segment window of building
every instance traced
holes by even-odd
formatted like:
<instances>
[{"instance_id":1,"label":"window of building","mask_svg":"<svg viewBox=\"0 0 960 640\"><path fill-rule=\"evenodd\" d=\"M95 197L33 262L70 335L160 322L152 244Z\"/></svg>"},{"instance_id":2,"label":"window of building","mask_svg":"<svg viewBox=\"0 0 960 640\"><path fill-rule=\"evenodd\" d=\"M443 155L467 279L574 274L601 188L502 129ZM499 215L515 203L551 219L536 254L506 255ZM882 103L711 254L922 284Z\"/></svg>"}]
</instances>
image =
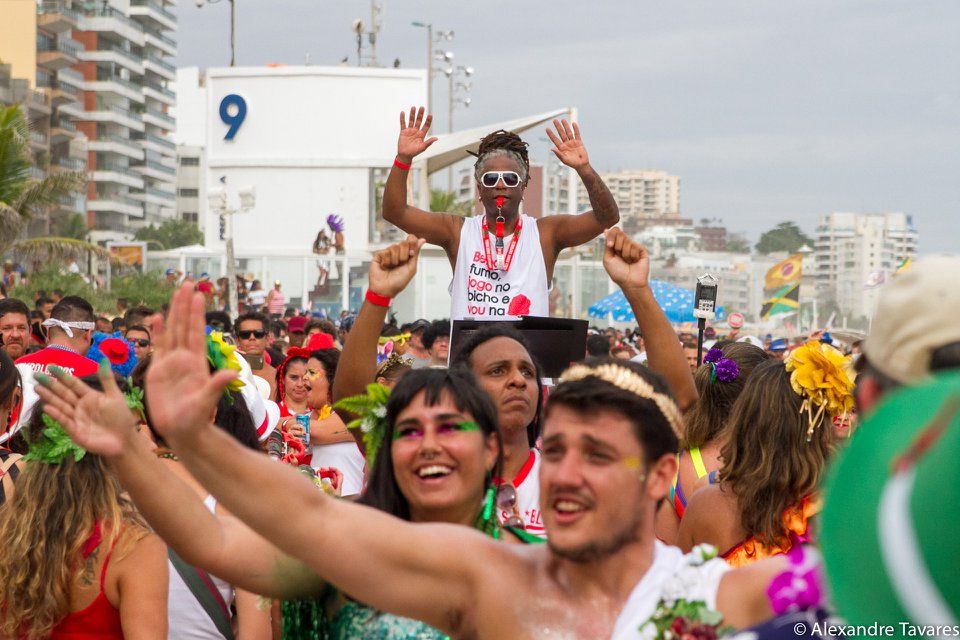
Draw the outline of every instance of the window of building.
<instances>
[{"instance_id":1,"label":"window of building","mask_svg":"<svg viewBox=\"0 0 960 640\"><path fill-rule=\"evenodd\" d=\"M180 162L181 166L199 166L199 157L192 157L186 156L180 158Z\"/></svg>"},{"instance_id":2,"label":"window of building","mask_svg":"<svg viewBox=\"0 0 960 640\"><path fill-rule=\"evenodd\" d=\"M198 189L186 188L179 188L178 191L178 195L184 197L198 197L199 195Z\"/></svg>"},{"instance_id":3,"label":"window of building","mask_svg":"<svg viewBox=\"0 0 960 640\"><path fill-rule=\"evenodd\" d=\"M182 218L184 221L196 223L198 222L198 212L182 212Z\"/></svg>"}]
</instances>

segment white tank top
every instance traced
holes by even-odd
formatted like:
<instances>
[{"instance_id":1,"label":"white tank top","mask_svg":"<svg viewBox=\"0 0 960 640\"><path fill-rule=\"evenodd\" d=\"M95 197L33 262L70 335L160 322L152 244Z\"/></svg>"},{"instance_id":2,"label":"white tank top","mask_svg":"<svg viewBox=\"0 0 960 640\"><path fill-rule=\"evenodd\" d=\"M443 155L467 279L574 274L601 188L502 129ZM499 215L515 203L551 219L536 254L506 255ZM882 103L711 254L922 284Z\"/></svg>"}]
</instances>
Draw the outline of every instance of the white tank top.
<instances>
[{"instance_id":1,"label":"white tank top","mask_svg":"<svg viewBox=\"0 0 960 640\"><path fill-rule=\"evenodd\" d=\"M339 469L343 475L343 483L341 495L345 497L361 494L363 487L365 459L355 442L345 442L325 445L312 445L312 451L311 468L316 469L323 467L333 467Z\"/></svg>"},{"instance_id":2,"label":"white tank top","mask_svg":"<svg viewBox=\"0 0 960 640\"><path fill-rule=\"evenodd\" d=\"M210 617L197 600L171 562L168 560L169 583L168 598L168 638L174 638L178 640L223 640L223 636L217 629ZM232 585L210 574L210 577L228 608L234 599L234 590ZM217 501L211 494L204 499L204 504L211 513L215 513Z\"/></svg>"},{"instance_id":3,"label":"white tank top","mask_svg":"<svg viewBox=\"0 0 960 640\"><path fill-rule=\"evenodd\" d=\"M521 316L538 316L545 317L549 316L548 287L545 263L536 219L522 214L522 229L509 271L489 270L485 258L482 229L483 214L464 220L461 231L459 248L449 290L452 299L451 320L470 318L483 321L516 320ZM508 252L514 234L504 237L504 253ZM490 232L490 249L495 257L495 237Z\"/></svg>"},{"instance_id":4,"label":"white tank top","mask_svg":"<svg viewBox=\"0 0 960 640\"><path fill-rule=\"evenodd\" d=\"M539 478L541 455L538 449L531 449L527 461L512 482L517 492L517 513L524 523L525 532L544 538L546 537L540 504ZM506 511L500 510L500 522L504 524L513 513Z\"/></svg>"}]
</instances>

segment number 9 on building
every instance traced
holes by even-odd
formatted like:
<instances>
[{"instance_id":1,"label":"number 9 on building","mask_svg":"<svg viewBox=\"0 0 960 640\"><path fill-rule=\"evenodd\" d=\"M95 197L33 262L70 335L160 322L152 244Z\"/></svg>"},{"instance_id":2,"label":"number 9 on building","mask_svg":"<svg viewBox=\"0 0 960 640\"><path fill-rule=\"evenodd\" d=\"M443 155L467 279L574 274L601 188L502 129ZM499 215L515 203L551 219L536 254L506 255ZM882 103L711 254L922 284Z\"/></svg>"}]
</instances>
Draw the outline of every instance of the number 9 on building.
<instances>
[{"instance_id":1,"label":"number 9 on building","mask_svg":"<svg viewBox=\"0 0 960 640\"><path fill-rule=\"evenodd\" d=\"M232 140L245 120L247 113L247 104L242 96L235 94L228 94L222 100L219 107L219 111L220 119L229 127L224 138L226 140Z\"/></svg>"}]
</instances>

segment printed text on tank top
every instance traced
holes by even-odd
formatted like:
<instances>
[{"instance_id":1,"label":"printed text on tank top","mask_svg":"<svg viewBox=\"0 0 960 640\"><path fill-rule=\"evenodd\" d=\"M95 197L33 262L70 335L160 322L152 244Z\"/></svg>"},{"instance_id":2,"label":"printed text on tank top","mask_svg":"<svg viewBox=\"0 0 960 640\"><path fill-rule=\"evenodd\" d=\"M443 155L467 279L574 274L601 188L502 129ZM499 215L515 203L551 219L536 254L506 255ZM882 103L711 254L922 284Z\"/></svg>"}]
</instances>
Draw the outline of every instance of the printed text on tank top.
<instances>
[{"instance_id":1,"label":"printed text on tank top","mask_svg":"<svg viewBox=\"0 0 960 640\"><path fill-rule=\"evenodd\" d=\"M492 271L498 270L505 272L509 271L510 266L512 262L522 230L522 218L518 217L516 226L508 249L505 258L503 254L503 233L502 224L498 221L497 230L496 262L492 254L489 229L486 215L482 220L482 227L483 245L486 265Z\"/></svg>"}]
</instances>

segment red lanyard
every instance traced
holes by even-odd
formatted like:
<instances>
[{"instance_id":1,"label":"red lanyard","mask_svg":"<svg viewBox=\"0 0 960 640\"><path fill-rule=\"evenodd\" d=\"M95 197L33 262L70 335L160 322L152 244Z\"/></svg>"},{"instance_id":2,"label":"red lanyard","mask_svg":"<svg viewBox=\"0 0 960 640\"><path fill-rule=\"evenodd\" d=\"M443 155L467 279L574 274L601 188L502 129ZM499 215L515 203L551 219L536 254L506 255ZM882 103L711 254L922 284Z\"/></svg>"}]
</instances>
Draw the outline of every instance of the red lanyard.
<instances>
[{"instance_id":1,"label":"red lanyard","mask_svg":"<svg viewBox=\"0 0 960 640\"><path fill-rule=\"evenodd\" d=\"M506 253L506 258L503 254L503 249L502 234L497 236L498 242L496 248L496 262L494 262L489 235L489 231L486 214L484 215L482 222L483 243L486 263L488 268L492 271L498 269L505 272L509 270L518 243L522 228L522 218L518 218L517 224L511 241Z\"/></svg>"}]
</instances>

